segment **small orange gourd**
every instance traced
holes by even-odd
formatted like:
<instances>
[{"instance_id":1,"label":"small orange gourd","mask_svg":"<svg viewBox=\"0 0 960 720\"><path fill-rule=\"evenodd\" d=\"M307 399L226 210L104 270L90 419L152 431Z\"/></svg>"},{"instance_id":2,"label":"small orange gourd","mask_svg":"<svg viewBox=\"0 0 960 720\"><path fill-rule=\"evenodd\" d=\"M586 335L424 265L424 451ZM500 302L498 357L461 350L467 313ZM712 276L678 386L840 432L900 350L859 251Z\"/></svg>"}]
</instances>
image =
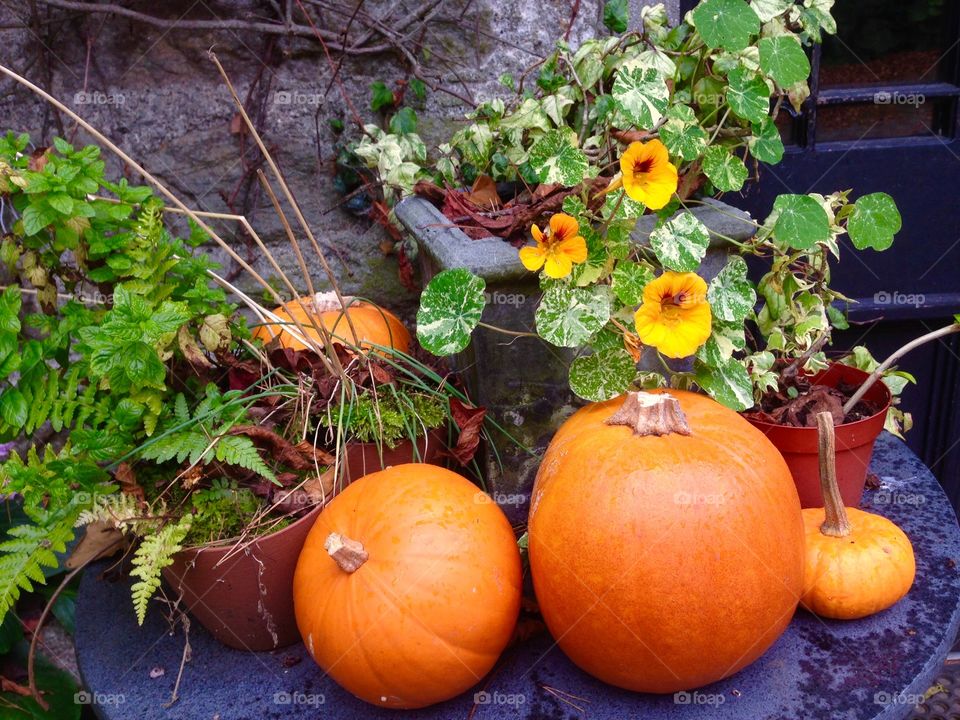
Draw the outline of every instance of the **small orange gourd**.
<instances>
[{"instance_id":1,"label":"small orange gourd","mask_svg":"<svg viewBox=\"0 0 960 720\"><path fill-rule=\"evenodd\" d=\"M408 330L394 314L374 304L345 297L346 309L342 308L336 296L331 293L318 293L313 296L301 297L273 310L279 321L265 323L254 330L252 335L268 343L276 336L281 347L302 351L308 347L294 334L307 336L322 344L320 333L315 325L325 328L333 337L334 341L366 349L374 345L389 347L405 353L410 349L411 337Z\"/></svg>"},{"instance_id":2,"label":"small orange gourd","mask_svg":"<svg viewBox=\"0 0 960 720\"><path fill-rule=\"evenodd\" d=\"M552 440L537 475L531 505L528 552L535 591L546 624L563 651L583 670L610 684L636 691L664 693L690 689L727 677L756 659L776 640L790 622L802 589L803 535L798 494L784 460L767 438L738 414L703 395L673 390L636 393L582 408L563 424Z\"/></svg>"},{"instance_id":3,"label":"small orange gourd","mask_svg":"<svg viewBox=\"0 0 960 720\"><path fill-rule=\"evenodd\" d=\"M324 509L307 538L294 576L294 606L298 626L310 655L336 682L359 698L385 708L420 708L454 697L478 683L489 672L510 640L519 612L522 585L521 562L513 531L503 512L481 490L460 475L433 465L405 463L365 476L349 485Z\"/></svg>"},{"instance_id":4,"label":"small orange gourd","mask_svg":"<svg viewBox=\"0 0 960 720\"><path fill-rule=\"evenodd\" d=\"M820 616L836 619L856 619L865 617L891 607L909 591L915 577L915 558L910 540L898 526L885 517L843 505L836 480L834 427L831 414L825 412L817 416L820 439L820 470L824 507L803 509L806 540L806 563L802 606Z\"/></svg>"}]
</instances>

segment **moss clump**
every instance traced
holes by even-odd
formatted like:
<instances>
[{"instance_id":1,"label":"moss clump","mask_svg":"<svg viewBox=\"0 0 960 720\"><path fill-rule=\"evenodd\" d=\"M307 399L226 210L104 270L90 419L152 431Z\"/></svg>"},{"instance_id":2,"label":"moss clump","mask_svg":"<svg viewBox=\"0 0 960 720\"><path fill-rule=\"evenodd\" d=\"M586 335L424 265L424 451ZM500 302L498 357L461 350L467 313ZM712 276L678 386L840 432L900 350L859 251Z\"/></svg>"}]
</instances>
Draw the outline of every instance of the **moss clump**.
<instances>
[{"instance_id":1,"label":"moss clump","mask_svg":"<svg viewBox=\"0 0 960 720\"><path fill-rule=\"evenodd\" d=\"M325 426L332 427L339 425L349 438L362 442L381 442L391 449L405 439L413 439L423 435L425 431L443 426L448 418L448 405L445 397L424 393L404 393L385 389L375 398L370 394L360 395L348 403L332 407L330 412L322 421Z\"/></svg>"}]
</instances>

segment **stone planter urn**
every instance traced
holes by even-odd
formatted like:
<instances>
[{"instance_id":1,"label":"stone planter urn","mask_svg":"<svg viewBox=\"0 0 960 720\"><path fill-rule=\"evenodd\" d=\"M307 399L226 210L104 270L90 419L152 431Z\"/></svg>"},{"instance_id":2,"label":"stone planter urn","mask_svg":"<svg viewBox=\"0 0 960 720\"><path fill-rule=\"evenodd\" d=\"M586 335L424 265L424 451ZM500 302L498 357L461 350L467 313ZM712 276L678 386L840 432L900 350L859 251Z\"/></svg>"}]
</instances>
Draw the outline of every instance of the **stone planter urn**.
<instances>
[{"instance_id":1,"label":"stone planter urn","mask_svg":"<svg viewBox=\"0 0 960 720\"><path fill-rule=\"evenodd\" d=\"M584 402L574 395L568 385L568 367L576 355L573 349L559 348L537 338L513 337L481 327L474 331L470 345L451 360L465 382L473 401L484 407L523 447L496 432L494 447L485 447L480 461L486 477L486 488L515 525L525 525L529 498L541 456L558 426ZM517 248L499 238L470 239L426 199L411 196L395 206L395 216L418 243L421 268L425 284L438 272L455 268L466 268L486 281L487 304L481 321L503 329L535 333L534 317L541 293L537 274L529 272L519 263ZM727 262L728 244L725 238L743 241L755 233L748 214L719 201L711 200L690 210L711 232L711 244L698 272L709 282ZM646 244L658 218L652 214L640 218L632 235L637 244Z\"/></svg>"}]
</instances>

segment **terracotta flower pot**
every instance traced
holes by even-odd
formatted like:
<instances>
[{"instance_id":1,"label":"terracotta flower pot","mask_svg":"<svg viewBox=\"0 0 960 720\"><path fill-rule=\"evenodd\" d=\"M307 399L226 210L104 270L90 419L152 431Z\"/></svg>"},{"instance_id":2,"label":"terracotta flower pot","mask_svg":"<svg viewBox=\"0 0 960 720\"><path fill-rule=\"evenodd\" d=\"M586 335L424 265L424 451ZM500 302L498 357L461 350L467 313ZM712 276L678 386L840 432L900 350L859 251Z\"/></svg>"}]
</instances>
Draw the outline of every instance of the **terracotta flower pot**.
<instances>
[{"instance_id":1,"label":"terracotta flower pot","mask_svg":"<svg viewBox=\"0 0 960 720\"><path fill-rule=\"evenodd\" d=\"M437 428L418 438L415 453L413 443L409 440L403 440L393 448L388 448L385 444L352 442L347 444L343 459L345 484L371 473L378 471L390 466L414 462L421 462L439 465L443 464L442 452L446 446L446 428Z\"/></svg>"},{"instance_id":2,"label":"terracotta flower pot","mask_svg":"<svg viewBox=\"0 0 960 720\"><path fill-rule=\"evenodd\" d=\"M883 382L876 382L863 398L881 408L876 414L857 421L840 425L835 427L837 478L844 506L859 507L875 440L882 431L892 396ZM802 507L823 507L820 489L818 447L818 431L816 427L796 427L774 424L747 417L749 422L764 432L781 453L790 469L796 484ZM833 387L843 384L859 386L868 377L868 373L842 364L833 364L830 368L813 376L812 381L817 384Z\"/></svg>"},{"instance_id":3,"label":"terracotta flower pot","mask_svg":"<svg viewBox=\"0 0 960 720\"><path fill-rule=\"evenodd\" d=\"M319 505L305 515L280 531L259 537L238 551L230 540L218 545L186 549L175 556L173 564L163 570L163 576L177 594L182 593L185 607L217 640L230 647L253 651L266 651L294 644L300 640L293 610L292 590L294 570L305 539L322 509Z\"/></svg>"}]
</instances>

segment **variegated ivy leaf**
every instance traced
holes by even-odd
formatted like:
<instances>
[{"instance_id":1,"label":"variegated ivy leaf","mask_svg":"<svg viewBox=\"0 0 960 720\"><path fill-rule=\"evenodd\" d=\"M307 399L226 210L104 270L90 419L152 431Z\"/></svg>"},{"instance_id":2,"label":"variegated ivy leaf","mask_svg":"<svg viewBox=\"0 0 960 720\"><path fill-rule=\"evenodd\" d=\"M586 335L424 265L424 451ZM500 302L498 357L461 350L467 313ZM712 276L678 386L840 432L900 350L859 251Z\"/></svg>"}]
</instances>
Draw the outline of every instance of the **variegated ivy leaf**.
<instances>
[{"instance_id":1,"label":"variegated ivy leaf","mask_svg":"<svg viewBox=\"0 0 960 720\"><path fill-rule=\"evenodd\" d=\"M707 297L714 318L722 322L741 323L750 315L756 302L756 293L747 276L747 265L742 257L734 254L709 285Z\"/></svg>"},{"instance_id":2,"label":"variegated ivy leaf","mask_svg":"<svg viewBox=\"0 0 960 720\"><path fill-rule=\"evenodd\" d=\"M636 68L632 69L622 68L617 72L612 91L612 95L618 108L631 124L641 129L653 129L660 121L666 111L669 98L669 91L663 76L653 68Z\"/></svg>"},{"instance_id":3,"label":"variegated ivy leaf","mask_svg":"<svg viewBox=\"0 0 960 720\"><path fill-rule=\"evenodd\" d=\"M428 284L421 295L417 319L417 336L421 345L434 355L445 356L461 351L469 344L471 334L480 320L485 304L485 281L462 267L439 272Z\"/></svg>"},{"instance_id":4,"label":"variegated ivy leaf","mask_svg":"<svg viewBox=\"0 0 960 720\"><path fill-rule=\"evenodd\" d=\"M569 186L577 185L582 182L588 169L588 160L582 151L575 146L577 136L572 131L552 130L536 141L530 150L529 161L531 165L538 174L541 182Z\"/></svg>"},{"instance_id":5,"label":"variegated ivy leaf","mask_svg":"<svg viewBox=\"0 0 960 720\"><path fill-rule=\"evenodd\" d=\"M659 136L671 155L678 156L685 161L692 161L699 157L706 149L708 138L706 131L701 127L692 109L685 105L675 105L670 107L666 114L667 120L660 129Z\"/></svg>"},{"instance_id":6,"label":"variegated ivy leaf","mask_svg":"<svg viewBox=\"0 0 960 720\"><path fill-rule=\"evenodd\" d=\"M769 89L763 79L742 67L737 67L730 71L728 75L729 84L726 95L730 108L735 115L750 122L760 123L768 116L770 109L770 94Z\"/></svg>"},{"instance_id":7,"label":"variegated ivy leaf","mask_svg":"<svg viewBox=\"0 0 960 720\"><path fill-rule=\"evenodd\" d=\"M776 197L773 212L765 224L769 227L773 219L773 235L776 240L790 247L801 250L811 250L816 243L829 240L831 236L829 219L825 210L817 200L807 195L786 194Z\"/></svg>"},{"instance_id":8,"label":"variegated ivy leaf","mask_svg":"<svg viewBox=\"0 0 960 720\"><path fill-rule=\"evenodd\" d=\"M886 193L878 192L861 197L855 203L847 221L847 231L854 246L858 249L871 248L878 251L886 250L892 243L895 235L901 228L901 217L893 198Z\"/></svg>"},{"instance_id":9,"label":"variegated ivy leaf","mask_svg":"<svg viewBox=\"0 0 960 720\"><path fill-rule=\"evenodd\" d=\"M804 23L805 27L815 42L819 43L821 39L820 30L832 34L836 34L837 30L836 22L831 13L832 8L835 0L804 0L805 11L804 15L807 22ZM819 27L812 27L813 23Z\"/></svg>"},{"instance_id":10,"label":"variegated ivy leaf","mask_svg":"<svg viewBox=\"0 0 960 720\"><path fill-rule=\"evenodd\" d=\"M475 123L454 134L451 143L461 151L465 160L477 168L485 168L490 159L493 148L493 136L492 131L488 125Z\"/></svg>"},{"instance_id":11,"label":"variegated ivy leaf","mask_svg":"<svg viewBox=\"0 0 960 720\"><path fill-rule=\"evenodd\" d=\"M703 169L706 175L717 189L723 191L739 191L743 185L748 175L748 170L741 159L722 146L711 146L706 150L703 160Z\"/></svg>"},{"instance_id":12,"label":"variegated ivy leaf","mask_svg":"<svg viewBox=\"0 0 960 720\"><path fill-rule=\"evenodd\" d=\"M681 272L691 272L696 270L704 256L709 245L709 232L702 222L690 212L683 212L655 228L650 237L650 244L660 262L665 268Z\"/></svg>"},{"instance_id":13,"label":"variegated ivy leaf","mask_svg":"<svg viewBox=\"0 0 960 720\"><path fill-rule=\"evenodd\" d=\"M539 101L533 98L526 98L517 109L505 117L500 122L500 128L507 130L527 130L538 129L546 132L551 129L550 119Z\"/></svg>"},{"instance_id":14,"label":"variegated ivy leaf","mask_svg":"<svg viewBox=\"0 0 960 720\"><path fill-rule=\"evenodd\" d=\"M564 124L564 119L570 107L574 104L574 100L560 93L558 93L545 97L542 101L543 110L554 123L558 127Z\"/></svg>"},{"instance_id":15,"label":"variegated ivy leaf","mask_svg":"<svg viewBox=\"0 0 960 720\"><path fill-rule=\"evenodd\" d=\"M692 12L693 23L709 48L721 48L733 51L743 50L749 43L752 36L760 32L760 19L755 11L743 0L702 0Z\"/></svg>"},{"instance_id":16,"label":"variegated ivy leaf","mask_svg":"<svg viewBox=\"0 0 960 720\"><path fill-rule=\"evenodd\" d=\"M756 390L761 393L771 390L778 390L778 374L772 371L775 360L775 356L770 352L766 351L762 351L749 356L744 360L749 370L751 381Z\"/></svg>"},{"instance_id":17,"label":"variegated ivy leaf","mask_svg":"<svg viewBox=\"0 0 960 720\"><path fill-rule=\"evenodd\" d=\"M644 288L654 277L652 269L647 266L627 260L623 260L616 265L611 277L611 287L614 294L624 305L631 306L637 305L642 301Z\"/></svg>"},{"instance_id":18,"label":"variegated ivy leaf","mask_svg":"<svg viewBox=\"0 0 960 720\"><path fill-rule=\"evenodd\" d=\"M745 332L743 323L727 323L719 321L714 318L712 325L712 333L711 337L720 355L724 360L732 356L735 352L744 350L746 346Z\"/></svg>"},{"instance_id":19,"label":"variegated ivy leaf","mask_svg":"<svg viewBox=\"0 0 960 720\"><path fill-rule=\"evenodd\" d=\"M581 398L595 402L608 400L625 392L636 375L636 367L629 353L623 348L605 350L589 355L576 358L571 365L569 375L570 389Z\"/></svg>"},{"instance_id":20,"label":"variegated ivy leaf","mask_svg":"<svg viewBox=\"0 0 960 720\"><path fill-rule=\"evenodd\" d=\"M760 62L761 69L777 83L781 88L788 87L806 80L810 73L810 63L798 39L791 35L783 35L775 37L761 38L759 42Z\"/></svg>"},{"instance_id":21,"label":"variegated ivy leaf","mask_svg":"<svg viewBox=\"0 0 960 720\"><path fill-rule=\"evenodd\" d=\"M652 68L665 77L672 77L676 71L676 66L673 60L658 48L653 47L641 50L627 59L626 56L621 65L622 68L631 70L635 68L643 69ZM644 46L635 46L636 49Z\"/></svg>"},{"instance_id":22,"label":"variegated ivy leaf","mask_svg":"<svg viewBox=\"0 0 960 720\"><path fill-rule=\"evenodd\" d=\"M771 164L779 163L784 153L784 148L779 129L773 119L767 115L761 124L753 124L753 136L748 139L749 151L758 161Z\"/></svg>"},{"instance_id":23,"label":"variegated ivy leaf","mask_svg":"<svg viewBox=\"0 0 960 720\"><path fill-rule=\"evenodd\" d=\"M559 283L550 286L545 293L535 315L537 331L542 338L554 345L562 347L575 347L584 343L608 322L611 312L611 299L608 288L604 286L596 286L588 288L572 288Z\"/></svg>"},{"instance_id":24,"label":"variegated ivy leaf","mask_svg":"<svg viewBox=\"0 0 960 720\"><path fill-rule=\"evenodd\" d=\"M782 14L794 5L794 0L751 0L750 4L754 11L759 17L761 21L765 23Z\"/></svg>"},{"instance_id":25,"label":"variegated ivy leaf","mask_svg":"<svg viewBox=\"0 0 960 720\"><path fill-rule=\"evenodd\" d=\"M578 77L584 88L590 88L602 78L604 70L603 57L603 43L599 40L588 40L580 45L573 57L573 65Z\"/></svg>"},{"instance_id":26,"label":"variegated ivy leaf","mask_svg":"<svg viewBox=\"0 0 960 720\"><path fill-rule=\"evenodd\" d=\"M754 405L753 388L750 376L742 363L734 357L716 364L704 362L698 358L695 362L695 375L697 384L712 397L720 403L736 411L745 411Z\"/></svg>"}]
</instances>

